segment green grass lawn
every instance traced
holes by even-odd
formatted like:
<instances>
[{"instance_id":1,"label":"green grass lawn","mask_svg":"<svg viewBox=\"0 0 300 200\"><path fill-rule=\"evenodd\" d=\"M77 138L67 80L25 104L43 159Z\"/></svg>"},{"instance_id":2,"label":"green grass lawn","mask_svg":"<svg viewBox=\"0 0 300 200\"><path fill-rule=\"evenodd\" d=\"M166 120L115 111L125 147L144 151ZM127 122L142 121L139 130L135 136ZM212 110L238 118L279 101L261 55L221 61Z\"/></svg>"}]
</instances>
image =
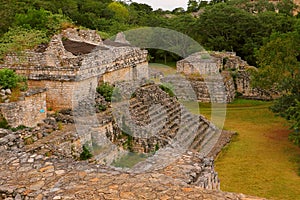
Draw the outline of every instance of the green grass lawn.
<instances>
[{"instance_id":1,"label":"green grass lawn","mask_svg":"<svg viewBox=\"0 0 300 200\"><path fill-rule=\"evenodd\" d=\"M300 162L300 149L291 143L288 139L289 130L285 120L279 117L275 117L273 113L269 111L268 107L272 104L268 102L245 100L237 100L233 103L227 105L227 114L224 128L228 130L233 130L238 133L229 146L225 147L216 160L215 166L220 178L222 191L241 193L273 199L292 199L300 199L300 177L298 174ZM210 118L210 104L200 104L200 112ZM196 104L187 103L186 106L191 110L197 110Z\"/></svg>"}]
</instances>

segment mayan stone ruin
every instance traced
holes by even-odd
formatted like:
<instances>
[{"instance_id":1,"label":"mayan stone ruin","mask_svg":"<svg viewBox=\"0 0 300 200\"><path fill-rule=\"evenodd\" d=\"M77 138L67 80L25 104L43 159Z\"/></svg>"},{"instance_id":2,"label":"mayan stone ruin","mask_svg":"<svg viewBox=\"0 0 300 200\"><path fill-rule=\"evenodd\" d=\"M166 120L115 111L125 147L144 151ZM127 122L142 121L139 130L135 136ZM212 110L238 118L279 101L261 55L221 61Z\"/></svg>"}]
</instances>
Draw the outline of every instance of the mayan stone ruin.
<instances>
[{"instance_id":1,"label":"mayan stone ruin","mask_svg":"<svg viewBox=\"0 0 300 200\"><path fill-rule=\"evenodd\" d=\"M161 87L149 79L147 51L130 45L123 34L118 34L115 40L102 40L96 31L69 28L53 36L49 44L40 45L35 49L16 54L7 55L1 68L9 68L28 78L29 90L23 93L18 101L0 103L1 115L14 130L0 129L0 193L0 199L41 199L210 199L261 199L240 194L229 193L220 191L220 181L214 167L214 158L229 141L234 132L221 130L203 116L190 113L179 101L184 95L172 96ZM217 82L222 83L225 90L219 90L219 85L213 84L214 77L206 81L195 72L195 63L190 60L194 55L178 62L177 69L179 74L185 74L195 92L197 101L211 102L210 87L221 93L215 93L215 101L221 103L232 102L237 91L248 97L256 96L249 84L249 76L244 70L249 66L235 55L224 53L214 53L209 59L205 59L199 64L205 72L216 73L221 72L222 76L217 77ZM128 101L110 102L95 90L104 83L108 83L123 92L120 96L129 96ZM121 167L116 165L121 158L125 158L131 153L138 155L147 155L131 167ZM185 87L183 82L171 77L163 77L162 82L173 83L175 92ZM81 159L84 152L87 147L93 156L86 160ZM227 70L235 69L238 75L235 81ZM2 91L3 95L9 95L7 91ZM16 129L21 125L26 127L23 129Z\"/></svg>"}]
</instances>

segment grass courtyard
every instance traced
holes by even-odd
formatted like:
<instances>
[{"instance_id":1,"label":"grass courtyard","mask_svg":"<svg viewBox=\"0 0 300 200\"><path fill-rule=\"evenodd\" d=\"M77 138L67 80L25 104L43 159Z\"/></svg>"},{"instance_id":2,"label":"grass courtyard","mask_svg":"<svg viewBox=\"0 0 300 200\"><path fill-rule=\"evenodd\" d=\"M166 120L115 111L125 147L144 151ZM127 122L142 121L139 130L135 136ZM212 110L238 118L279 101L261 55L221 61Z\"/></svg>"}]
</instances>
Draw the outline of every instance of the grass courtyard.
<instances>
[{"instance_id":1,"label":"grass courtyard","mask_svg":"<svg viewBox=\"0 0 300 200\"><path fill-rule=\"evenodd\" d=\"M231 144L224 148L216 160L215 165L221 181L221 189L225 191L241 193L273 199L300 199L300 176L298 176L300 163L300 149L291 143L288 139L289 130L286 121L280 117L276 117L268 108L272 102L268 102L245 100L237 100L227 106L227 114L224 128L228 130L234 130L239 134L232 140ZM210 104L200 104L200 112L210 118ZM198 109L193 104L187 104L188 108L193 111Z\"/></svg>"}]
</instances>

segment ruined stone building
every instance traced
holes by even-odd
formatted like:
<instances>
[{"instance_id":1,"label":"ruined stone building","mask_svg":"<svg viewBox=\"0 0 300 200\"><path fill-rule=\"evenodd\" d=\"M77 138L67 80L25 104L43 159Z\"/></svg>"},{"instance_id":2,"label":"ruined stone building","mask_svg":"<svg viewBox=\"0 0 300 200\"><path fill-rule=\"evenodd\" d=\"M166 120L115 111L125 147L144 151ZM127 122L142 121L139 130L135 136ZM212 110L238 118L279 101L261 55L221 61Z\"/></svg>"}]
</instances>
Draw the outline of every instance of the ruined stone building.
<instances>
[{"instance_id":1,"label":"ruined stone building","mask_svg":"<svg viewBox=\"0 0 300 200\"><path fill-rule=\"evenodd\" d=\"M15 110L23 110L24 115L18 115L22 119L17 119L18 122L10 125L17 126L21 124L28 126L36 125L45 115L48 110L72 109L79 100L89 96L94 96L94 92L99 82L108 82L113 83L117 81L148 78L147 59L147 51L116 41L102 41L99 35L94 31L88 30L66 29L59 34L53 36L49 44L40 46L33 50L29 50L16 55L11 54L6 57L5 64L1 67L9 68L27 77L29 88L44 88L45 95L41 95L39 100L35 100L33 108L27 108L23 107ZM13 116L10 114L5 114L9 121L14 121L18 116ZM37 123L21 121L27 117L32 118L31 120ZM2 105L4 111L8 109L4 106L9 107L11 103Z\"/></svg>"},{"instance_id":2,"label":"ruined stone building","mask_svg":"<svg viewBox=\"0 0 300 200\"><path fill-rule=\"evenodd\" d=\"M67 29L57 35L53 36L49 44L34 50L25 52L21 55L10 55L6 57L5 67L11 68L19 74L25 75L28 79L29 87L33 88L37 87L46 88L47 108L55 110L72 108L72 100L75 90L77 90L81 84L90 85L91 89L95 89L99 81L112 83L119 81L133 79L140 79L148 77L147 64L147 51L122 43L107 40L103 42L100 37L95 31L71 29Z\"/></svg>"},{"instance_id":3,"label":"ruined stone building","mask_svg":"<svg viewBox=\"0 0 300 200\"><path fill-rule=\"evenodd\" d=\"M276 97L277 94L273 92L267 91L257 88L253 88L251 84L251 70L257 70L255 67L251 66L245 61L243 60L233 52L209 52L209 56L202 53L195 53L184 59L177 62L177 72L185 75L196 95L196 100L203 102L218 102L216 103L232 102L236 96L240 96L244 98L264 100L270 100ZM173 77L165 80L165 81L177 85ZM182 85L178 85L175 88L185 87ZM187 94L186 97L181 97L189 99Z\"/></svg>"}]
</instances>

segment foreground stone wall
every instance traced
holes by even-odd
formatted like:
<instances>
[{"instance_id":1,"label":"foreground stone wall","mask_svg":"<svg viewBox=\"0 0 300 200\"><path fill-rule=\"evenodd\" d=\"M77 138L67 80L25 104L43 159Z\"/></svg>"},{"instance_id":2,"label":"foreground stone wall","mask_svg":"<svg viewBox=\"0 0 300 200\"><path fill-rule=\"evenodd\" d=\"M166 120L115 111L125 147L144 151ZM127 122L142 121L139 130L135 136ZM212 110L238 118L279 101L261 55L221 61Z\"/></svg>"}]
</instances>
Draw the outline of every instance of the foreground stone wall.
<instances>
[{"instance_id":1,"label":"foreground stone wall","mask_svg":"<svg viewBox=\"0 0 300 200\"><path fill-rule=\"evenodd\" d=\"M0 194L2 199L81 199L175 199L193 199L197 200L201 199L224 200L258 200L263 198L252 197L245 195L212 190L205 190L198 186L186 184L182 179L172 178L172 174L167 175L157 172L141 174L127 173L122 172L86 162L75 162L70 159L61 159L49 157L42 155L30 154L23 151L10 152L6 151L0 151Z\"/></svg>"},{"instance_id":2,"label":"foreground stone wall","mask_svg":"<svg viewBox=\"0 0 300 200\"><path fill-rule=\"evenodd\" d=\"M10 126L12 127L16 127L20 125L23 125L29 127L33 127L37 125L39 123L43 121L46 117L47 110L46 105L46 94L44 89L41 89L37 90L31 90L27 92L23 98L23 100L17 102L3 103L0 104L0 112L4 117L7 121Z\"/></svg>"}]
</instances>

